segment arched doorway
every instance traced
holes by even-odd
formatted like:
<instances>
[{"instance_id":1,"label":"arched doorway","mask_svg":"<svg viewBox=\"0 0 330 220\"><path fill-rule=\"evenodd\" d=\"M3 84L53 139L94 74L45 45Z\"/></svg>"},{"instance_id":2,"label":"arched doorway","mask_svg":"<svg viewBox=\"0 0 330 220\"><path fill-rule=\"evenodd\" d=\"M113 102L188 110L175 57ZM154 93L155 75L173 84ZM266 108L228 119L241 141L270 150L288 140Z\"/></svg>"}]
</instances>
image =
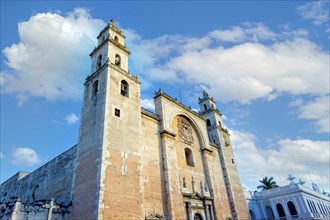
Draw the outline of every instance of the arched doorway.
<instances>
[{"instance_id":1,"label":"arched doorway","mask_svg":"<svg viewBox=\"0 0 330 220\"><path fill-rule=\"evenodd\" d=\"M194 217L194 220L203 220L203 217L198 213L196 213Z\"/></svg>"}]
</instances>

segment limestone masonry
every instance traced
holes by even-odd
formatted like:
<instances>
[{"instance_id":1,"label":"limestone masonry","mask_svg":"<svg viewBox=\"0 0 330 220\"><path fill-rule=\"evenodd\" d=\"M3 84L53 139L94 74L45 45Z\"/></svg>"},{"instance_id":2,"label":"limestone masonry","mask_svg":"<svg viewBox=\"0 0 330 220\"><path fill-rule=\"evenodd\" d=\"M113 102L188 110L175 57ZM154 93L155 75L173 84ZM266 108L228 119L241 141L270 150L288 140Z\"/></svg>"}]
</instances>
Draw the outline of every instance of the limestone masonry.
<instances>
[{"instance_id":1,"label":"limestone masonry","mask_svg":"<svg viewBox=\"0 0 330 220\"><path fill-rule=\"evenodd\" d=\"M196 113L160 90L154 95L155 113L140 107L140 80L128 70L128 57L131 53L124 44L125 37L123 33L112 20L98 35L98 45L90 54L92 60L91 73L87 78L85 84L78 144L30 174L21 172L16 174L1 185L0 219L144 219L186 219L190 220L239 219L248 219L248 213L228 131L223 127L222 116L216 106L215 102L205 91L199 100L200 112Z\"/></svg>"}]
</instances>

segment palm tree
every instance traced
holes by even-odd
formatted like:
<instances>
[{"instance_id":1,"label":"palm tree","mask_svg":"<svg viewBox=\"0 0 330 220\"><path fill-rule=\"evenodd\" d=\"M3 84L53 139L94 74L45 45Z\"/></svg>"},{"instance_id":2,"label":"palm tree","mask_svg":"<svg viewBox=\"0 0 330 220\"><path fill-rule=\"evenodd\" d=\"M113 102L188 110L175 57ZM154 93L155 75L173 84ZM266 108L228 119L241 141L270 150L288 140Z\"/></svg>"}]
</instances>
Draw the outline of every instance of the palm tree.
<instances>
[{"instance_id":1,"label":"palm tree","mask_svg":"<svg viewBox=\"0 0 330 220\"><path fill-rule=\"evenodd\" d=\"M274 180L274 178L272 177L268 178L266 175L262 180L259 180L260 183L262 183L262 185L257 186L257 189L261 189L262 191L278 187L278 186Z\"/></svg>"}]
</instances>

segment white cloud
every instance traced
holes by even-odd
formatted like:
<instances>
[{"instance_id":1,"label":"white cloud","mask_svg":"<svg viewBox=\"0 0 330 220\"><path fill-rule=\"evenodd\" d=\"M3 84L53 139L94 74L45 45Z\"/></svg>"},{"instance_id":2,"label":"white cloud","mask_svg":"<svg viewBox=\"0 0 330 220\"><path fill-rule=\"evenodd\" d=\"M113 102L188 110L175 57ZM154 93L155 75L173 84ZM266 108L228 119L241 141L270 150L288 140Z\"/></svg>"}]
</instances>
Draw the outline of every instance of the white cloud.
<instances>
[{"instance_id":1,"label":"white cloud","mask_svg":"<svg viewBox=\"0 0 330 220\"><path fill-rule=\"evenodd\" d=\"M1 82L3 92L14 93L24 98L31 96L43 97L49 100L64 99L76 99L81 98L83 78L88 74L89 66L89 58L85 55L90 53L94 46L97 34L106 25L103 21L92 18L88 11L82 8L78 8L64 16L57 13L39 13L33 16L27 21L20 22L18 25L18 30L20 42L7 47L2 51L6 58L6 63L10 69L1 72ZM19 99L19 106L25 101L19 98Z\"/></svg>"},{"instance_id":2,"label":"white cloud","mask_svg":"<svg viewBox=\"0 0 330 220\"><path fill-rule=\"evenodd\" d=\"M149 99L145 98L147 99L141 99L141 103L142 107L143 107L150 110L155 110L154 100L153 99Z\"/></svg>"},{"instance_id":3,"label":"white cloud","mask_svg":"<svg viewBox=\"0 0 330 220\"><path fill-rule=\"evenodd\" d=\"M25 147L21 147L19 148L15 148L13 152L12 153L12 158L11 162L16 165L28 166L32 166L40 163L41 161L40 157L39 156L36 151L31 148Z\"/></svg>"},{"instance_id":4,"label":"white cloud","mask_svg":"<svg viewBox=\"0 0 330 220\"><path fill-rule=\"evenodd\" d=\"M312 20L314 24L319 25L320 25L329 21L329 1L323 0L319 1L317 1L309 2L298 7L297 8L298 13L305 19L310 20Z\"/></svg>"},{"instance_id":5,"label":"white cloud","mask_svg":"<svg viewBox=\"0 0 330 220\"><path fill-rule=\"evenodd\" d=\"M310 119L315 121L316 130L322 133L326 133L330 132L330 98L329 94L324 96L318 97L314 100L306 103L303 103L303 101L299 101L300 99L296 100L295 104L300 104L295 106L299 107L298 108L298 110L299 118L306 119Z\"/></svg>"},{"instance_id":6,"label":"white cloud","mask_svg":"<svg viewBox=\"0 0 330 220\"><path fill-rule=\"evenodd\" d=\"M234 27L228 30L217 30L210 32L209 36L212 38L225 42L233 42L254 41L267 40L271 40L275 39L276 35L275 33L271 31L268 27L261 23L255 23L247 22L243 24L243 27L237 26Z\"/></svg>"},{"instance_id":7,"label":"white cloud","mask_svg":"<svg viewBox=\"0 0 330 220\"><path fill-rule=\"evenodd\" d=\"M330 155L329 150L330 141L317 141L306 139L296 139L298 140L285 139L279 140L274 147L266 149L257 147L255 143L257 139L254 134L232 130L231 133L231 138L240 173L241 178L246 185L252 189L254 189L258 184L258 180L265 176L273 176L279 185L285 185L289 183L286 179L288 174L291 174L306 181L307 183L311 183L311 177L314 182L319 184L323 189L327 190L329 186L329 174L328 170L330 164L329 159Z\"/></svg>"},{"instance_id":8,"label":"white cloud","mask_svg":"<svg viewBox=\"0 0 330 220\"><path fill-rule=\"evenodd\" d=\"M208 88L209 92L218 100L225 101L237 101L243 103L249 103L254 100L261 98L272 100L282 93L323 95L328 93L329 89L328 79L329 67L329 54L316 44L306 38L306 31L301 29L288 31L287 27L283 32L277 33L272 32L268 27L260 23L246 23L241 26L236 26L227 30L215 30L199 38L165 35L155 39L145 40L134 31L129 31L127 41L128 47L140 52L131 57L133 67L143 73L142 77L151 81L173 82L177 81L201 84ZM221 41L234 42L233 45L225 47ZM191 47L191 41L196 42L196 47Z\"/></svg>"},{"instance_id":9,"label":"white cloud","mask_svg":"<svg viewBox=\"0 0 330 220\"><path fill-rule=\"evenodd\" d=\"M66 120L68 125L72 125L76 123L79 119L77 115L73 113L71 113L67 115L65 119Z\"/></svg>"}]
</instances>

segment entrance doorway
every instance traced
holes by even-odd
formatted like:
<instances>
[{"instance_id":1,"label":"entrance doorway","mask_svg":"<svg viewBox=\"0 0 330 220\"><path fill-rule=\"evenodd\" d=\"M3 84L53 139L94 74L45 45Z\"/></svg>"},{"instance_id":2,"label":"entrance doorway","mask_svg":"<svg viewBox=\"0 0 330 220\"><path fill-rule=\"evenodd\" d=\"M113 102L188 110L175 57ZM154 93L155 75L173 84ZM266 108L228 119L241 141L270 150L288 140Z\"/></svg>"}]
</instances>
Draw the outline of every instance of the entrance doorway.
<instances>
[{"instance_id":1,"label":"entrance doorway","mask_svg":"<svg viewBox=\"0 0 330 220\"><path fill-rule=\"evenodd\" d=\"M196 213L194 217L194 220L203 220L202 216L198 213Z\"/></svg>"}]
</instances>

